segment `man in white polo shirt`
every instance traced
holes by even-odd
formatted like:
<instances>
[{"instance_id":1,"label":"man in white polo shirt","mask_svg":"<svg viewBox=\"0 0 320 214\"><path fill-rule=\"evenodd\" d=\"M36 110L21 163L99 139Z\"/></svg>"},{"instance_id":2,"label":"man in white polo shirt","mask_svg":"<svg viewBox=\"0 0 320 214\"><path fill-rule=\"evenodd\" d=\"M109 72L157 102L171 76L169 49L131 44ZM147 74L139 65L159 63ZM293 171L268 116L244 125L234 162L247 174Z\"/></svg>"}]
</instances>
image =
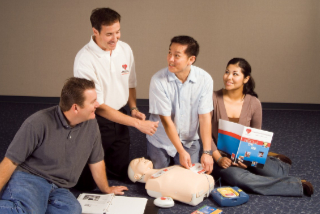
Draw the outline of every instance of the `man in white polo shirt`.
<instances>
[{"instance_id":1,"label":"man in white polo shirt","mask_svg":"<svg viewBox=\"0 0 320 214\"><path fill-rule=\"evenodd\" d=\"M98 8L93 10L90 19L92 25L93 33L89 43L82 48L78 53L75 59L74 66L74 76L94 80L97 93L97 100L100 104L96 111L99 126L101 134L103 147L105 151L105 160L107 167L108 177L121 178L127 177L127 169L129 162L129 149L130 143L128 126L134 127L146 134L152 135L157 131L158 122L146 121L143 113L139 112L136 106L136 87L137 85L133 53L129 45L119 40L120 36L120 15L115 11L109 8ZM83 189L89 189L84 187L94 188L90 184L95 185L92 179L88 169L85 169L78 183L78 188ZM128 103L132 117L126 115L126 111L123 107Z\"/></svg>"},{"instance_id":2,"label":"man in white polo shirt","mask_svg":"<svg viewBox=\"0 0 320 214\"><path fill-rule=\"evenodd\" d=\"M188 36L177 36L172 39L169 48L169 52L167 57L168 67L157 72L151 79L149 94L149 112L151 113L150 120L155 121L161 120L157 132L152 136L147 136L148 141L147 146L147 152L156 169L168 167L172 158L175 164L180 164L186 168L190 168L192 164L199 161L199 152L200 148L198 130L200 124L200 134L203 145L203 153L201 157L201 161L202 165L209 175L213 168L213 163L211 145L211 117L210 113L213 109L213 103L212 99L213 91L213 81L210 75L202 69L192 65L194 63L199 52L199 46L196 40Z\"/></svg>"}]
</instances>

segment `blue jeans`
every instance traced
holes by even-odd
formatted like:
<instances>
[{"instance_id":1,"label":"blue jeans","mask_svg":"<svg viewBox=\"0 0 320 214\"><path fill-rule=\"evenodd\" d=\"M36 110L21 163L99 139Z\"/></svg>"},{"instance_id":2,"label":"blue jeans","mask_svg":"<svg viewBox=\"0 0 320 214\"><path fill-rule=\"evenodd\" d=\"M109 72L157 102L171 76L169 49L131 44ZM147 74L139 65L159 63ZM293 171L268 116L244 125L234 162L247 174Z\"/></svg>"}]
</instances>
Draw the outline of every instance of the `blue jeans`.
<instances>
[{"instance_id":1,"label":"blue jeans","mask_svg":"<svg viewBox=\"0 0 320 214\"><path fill-rule=\"evenodd\" d=\"M155 169L161 169L169 166L171 156L169 156L165 150L161 148L158 148L153 145L149 142L147 142L147 154L148 156L151 160ZM194 141L194 142L190 148L184 147L185 150L190 154L191 162L193 163L197 163L199 162L199 158L200 144L198 140ZM176 165L180 165L179 157L179 153L175 153L177 154L173 157L174 163Z\"/></svg>"},{"instance_id":2,"label":"blue jeans","mask_svg":"<svg viewBox=\"0 0 320 214\"><path fill-rule=\"evenodd\" d=\"M288 176L290 165L281 161L277 158L268 156L265 164L263 169L256 168L251 166L246 169L243 169L238 167L232 166L226 169L224 169L215 164L214 170L214 174L215 178L220 177L230 185L239 187L245 191L259 194L264 195L291 196L303 196L303 188L300 178Z\"/></svg>"},{"instance_id":3,"label":"blue jeans","mask_svg":"<svg viewBox=\"0 0 320 214\"><path fill-rule=\"evenodd\" d=\"M67 189L58 187L54 184L50 183L45 179L28 173L16 170L11 177L11 178L5 187L4 187L0 201L0 214L15 214L19 213L30 214L81 214L82 210L80 204L71 192Z\"/></svg>"}]
</instances>

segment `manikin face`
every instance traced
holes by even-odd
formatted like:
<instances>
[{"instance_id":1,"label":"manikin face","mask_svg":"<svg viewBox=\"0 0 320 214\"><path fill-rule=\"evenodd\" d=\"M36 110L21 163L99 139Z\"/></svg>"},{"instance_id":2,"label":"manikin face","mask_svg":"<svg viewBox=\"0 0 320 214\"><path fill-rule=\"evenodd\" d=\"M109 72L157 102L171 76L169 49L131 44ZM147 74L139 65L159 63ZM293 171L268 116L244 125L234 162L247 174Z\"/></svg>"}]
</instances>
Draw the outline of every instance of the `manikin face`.
<instances>
[{"instance_id":1,"label":"manikin face","mask_svg":"<svg viewBox=\"0 0 320 214\"><path fill-rule=\"evenodd\" d=\"M153 168L153 166L152 162L146 159L142 158L138 158L131 161L130 166L132 170L134 173L134 178L135 180L139 180L147 171Z\"/></svg>"},{"instance_id":2,"label":"manikin face","mask_svg":"<svg viewBox=\"0 0 320 214\"><path fill-rule=\"evenodd\" d=\"M226 68L226 69L223 79L226 91L227 90L236 90L240 89L242 92L244 84L247 83L250 77L249 76L245 78L244 79L244 75L242 72L240 67L236 64L235 65L231 64Z\"/></svg>"},{"instance_id":3,"label":"manikin face","mask_svg":"<svg viewBox=\"0 0 320 214\"><path fill-rule=\"evenodd\" d=\"M97 101L97 95L95 89L87 89L89 90L85 90L84 95L85 96L85 100L82 107L79 106L78 109L78 116L81 117L81 120L84 121L92 119L96 118L95 117L95 111L98 106L99 108L99 104Z\"/></svg>"},{"instance_id":4,"label":"manikin face","mask_svg":"<svg viewBox=\"0 0 320 214\"><path fill-rule=\"evenodd\" d=\"M189 57L185 52L186 48L187 50L187 45L183 45L178 43L172 43L169 49L169 52L167 56L168 68L169 71L175 74L177 74L185 72L189 72L190 68L190 67L195 60L195 56L193 56Z\"/></svg>"},{"instance_id":5,"label":"manikin face","mask_svg":"<svg viewBox=\"0 0 320 214\"><path fill-rule=\"evenodd\" d=\"M119 20L111 25L105 26L107 25L102 25L100 33L94 27L93 30L94 35L95 39L94 40L98 46L102 49L106 51L111 51L115 49L116 47L116 45L120 37L120 25Z\"/></svg>"}]
</instances>

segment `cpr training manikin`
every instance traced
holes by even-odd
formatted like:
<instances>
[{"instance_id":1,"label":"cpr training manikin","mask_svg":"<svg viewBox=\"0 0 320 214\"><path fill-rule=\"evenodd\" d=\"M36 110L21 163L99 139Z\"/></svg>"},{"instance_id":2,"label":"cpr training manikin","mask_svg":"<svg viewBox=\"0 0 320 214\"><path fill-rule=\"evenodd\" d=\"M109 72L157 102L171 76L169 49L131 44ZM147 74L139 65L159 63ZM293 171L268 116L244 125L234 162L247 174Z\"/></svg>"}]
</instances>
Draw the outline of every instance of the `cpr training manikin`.
<instances>
[{"instance_id":1,"label":"cpr training manikin","mask_svg":"<svg viewBox=\"0 0 320 214\"><path fill-rule=\"evenodd\" d=\"M128 176L132 182L137 182L146 183L145 187L149 196L157 198L160 197L170 197L175 200L191 205L195 206L203 201L204 197L208 197L210 193L214 187L214 180L211 175L203 174L202 175L203 171L197 171L196 169L190 170L185 168L181 166L176 165L161 169L153 169L153 165L151 161L143 158L138 158L131 161L128 168ZM202 166L199 163L198 166Z\"/></svg>"}]
</instances>

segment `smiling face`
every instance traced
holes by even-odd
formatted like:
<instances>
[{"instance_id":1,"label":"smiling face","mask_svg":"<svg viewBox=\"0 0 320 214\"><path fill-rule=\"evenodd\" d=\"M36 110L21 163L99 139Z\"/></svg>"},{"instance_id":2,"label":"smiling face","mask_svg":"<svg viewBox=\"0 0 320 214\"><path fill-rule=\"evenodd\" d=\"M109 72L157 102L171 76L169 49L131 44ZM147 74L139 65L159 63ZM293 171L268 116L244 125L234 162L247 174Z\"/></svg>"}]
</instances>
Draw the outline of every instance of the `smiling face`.
<instances>
[{"instance_id":1,"label":"smiling face","mask_svg":"<svg viewBox=\"0 0 320 214\"><path fill-rule=\"evenodd\" d=\"M172 43L169 49L169 52L167 56L168 68L169 71L175 74L184 73L184 72L188 72L190 71L190 67L195 60L195 56L191 56L189 57L185 52L188 46L177 43Z\"/></svg>"},{"instance_id":2,"label":"smiling face","mask_svg":"<svg viewBox=\"0 0 320 214\"><path fill-rule=\"evenodd\" d=\"M245 79L240 67L236 64L230 64L226 69L223 79L226 91L227 90L239 90L243 91L244 84L247 83L250 77L248 75Z\"/></svg>"},{"instance_id":3,"label":"smiling face","mask_svg":"<svg viewBox=\"0 0 320 214\"><path fill-rule=\"evenodd\" d=\"M80 120L84 121L96 118L95 117L95 111L99 104L97 101L97 95L95 89L88 89L84 91L84 95L85 99L82 106L83 107L79 106L78 111L78 116L82 119Z\"/></svg>"},{"instance_id":4,"label":"smiling face","mask_svg":"<svg viewBox=\"0 0 320 214\"><path fill-rule=\"evenodd\" d=\"M102 49L106 51L111 51L115 49L116 47L116 45L120 37L120 22L118 21L110 25L103 25L102 24L101 29L100 33L97 29L93 28L94 38L94 40L98 46Z\"/></svg>"}]
</instances>

